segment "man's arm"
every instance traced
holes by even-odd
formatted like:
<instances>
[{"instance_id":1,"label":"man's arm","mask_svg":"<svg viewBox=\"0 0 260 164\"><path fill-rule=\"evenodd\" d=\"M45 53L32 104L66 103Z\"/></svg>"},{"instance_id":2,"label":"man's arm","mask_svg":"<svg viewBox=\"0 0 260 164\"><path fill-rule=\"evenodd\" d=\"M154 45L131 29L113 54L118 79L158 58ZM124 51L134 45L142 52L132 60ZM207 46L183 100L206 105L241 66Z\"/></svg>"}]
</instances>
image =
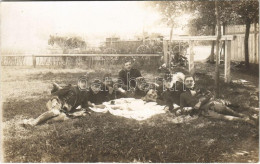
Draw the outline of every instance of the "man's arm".
<instances>
[{"instance_id":1,"label":"man's arm","mask_svg":"<svg viewBox=\"0 0 260 164\"><path fill-rule=\"evenodd\" d=\"M88 104L88 97L87 93L84 93L84 98L81 103L81 107L85 109L88 109L89 105Z\"/></svg>"},{"instance_id":2,"label":"man's arm","mask_svg":"<svg viewBox=\"0 0 260 164\"><path fill-rule=\"evenodd\" d=\"M121 70L119 73L118 77L118 81L125 83L124 82L124 70Z\"/></svg>"},{"instance_id":3,"label":"man's arm","mask_svg":"<svg viewBox=\"0 0 260 164\"><path fill-rule=\"evenodd\" d=\"M118 87L119 88L124 88L122 89L127 90L127 79L125 79L124 72L124 70L121 70L119 73L119 77L117 81Z\"/></svg>"},{"instance_id":4,"label":"man's arm","mask_svg":"<svg viewBox=\"0 0 260 164\"><path fill-rule=\"evenodd\" d=\"M180 95L180 106L181 108L186 107L187 107L187 106L184 93Z\"/></svg>"},{"instance_id":5,"label":"man's arm","mask_svg":"<svg viewBox=\"0 0 260 164\"><path fill-rule=\"evenodd\" d=\"M142 77L141 73L137 68L136 71L136 77Z\"/></svg>"}]
</instances>

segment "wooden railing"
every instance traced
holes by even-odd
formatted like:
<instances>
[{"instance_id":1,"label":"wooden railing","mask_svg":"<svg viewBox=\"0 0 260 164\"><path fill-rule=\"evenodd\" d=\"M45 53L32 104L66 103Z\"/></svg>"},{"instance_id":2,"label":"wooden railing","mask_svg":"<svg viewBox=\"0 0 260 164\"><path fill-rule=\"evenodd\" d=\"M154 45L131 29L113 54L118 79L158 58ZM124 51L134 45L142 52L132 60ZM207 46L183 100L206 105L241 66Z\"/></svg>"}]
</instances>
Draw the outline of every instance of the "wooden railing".
<instances>
[{"instance_id":1,"label":"wooden railing","mask_svg":"<svg viewBox=\"0 0 260 164\"><path fill-rule=\"evenodd\" d=\"M31 65L35 68L39 65L45 66L43 65L60 65L64 66L72 64L79 64L79 63L87 65L92 68L95 64L102 65L117 65L122 64L122 63L125 59L126 58L130 58L138 61L145 60L144 64L153 64L158 62L161 56L162 55L156 54L46 54L28 55L24 55L18 54L20 55L1 55L1 65L4 66L14 66Z\"/></svg>"}]
</instances>

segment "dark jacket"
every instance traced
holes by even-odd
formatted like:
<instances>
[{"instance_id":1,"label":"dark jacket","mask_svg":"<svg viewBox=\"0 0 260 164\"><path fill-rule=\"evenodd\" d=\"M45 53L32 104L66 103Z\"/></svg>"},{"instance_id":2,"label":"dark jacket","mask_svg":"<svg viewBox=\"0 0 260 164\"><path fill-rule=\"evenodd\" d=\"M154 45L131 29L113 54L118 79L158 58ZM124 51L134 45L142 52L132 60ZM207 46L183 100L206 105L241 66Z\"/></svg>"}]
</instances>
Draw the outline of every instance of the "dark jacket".
<instances>
[{"instance_id":1,"label":"dark jacket","mask_svg":"<svg viewBox=\"0 0 260 164\"><path fill-rule=\"evenodd\" d=\"M199 102L200 98L204 98L203 99L201 103L201 106L205 105L210 99L212 96L210 92L210 91L199 89L193 90L196 91L196 94L194 95L191 94L191 90L189 89L186 90L186 91L181 94L180 99L180 105L182 108L185 107L193 107Z\"/></svg>"},{"instance_id":2,"label":"dark jacket","mask_svg":"<svg viewBox=\"0 0 260 164\"><path fill-rule=\"evenodd\" d=\"M194 107L199 101L199 99L196 95L192 96L191 92L188 88L184 93L181 94L180 99L180 104L181 108L186 107Z\"/></svg>"},{"instance_id":3,"label":"dark jacket","mask_svg":"<svg viewBox=\"0 0 260 164\"><path fill-rule=\"evenodd\" d=\"M82 91L76 86L68 85L57 91L52 93L53 96L58 96L58 97L62 102L62 104L66 103L70 105L71 107L70 113L71 112L73 112L80 104L81 106L81 107L86 109L88 108L87 91Z\"/></svg>"},{"instance_id":4,"label":"dark jacket","mask_svg":"<svg viewBox=\"0 0 260 164\"><path fill-rule=\"evenodd\" d=\"M119 72L119 80L121 80L122 81L124 86L123 89L126 89L126 86L128 86L128 81L130 81L131 80L130 85L130 87L134 87L136 86L136 82L133 80L130 79L134 79L133 78L141 77L141 74L139 70L133 68L129 71L125 70L124 69Z\"/></svg>"},{"instance_id":5,"label":"dark jacket","mask_svg":"<svg viewBox=\"0 0 260 164\"><path fill-rule=\"evenodd\" d=\"M90 86L89 90L87 94L88 100L89 101L91 101L89 102L96 104L94 105L102 104L102 103L110 100L111 98L109 92L107 88L104 87L106 86L102 83L100 90L101 89L96 95L91 88Z\"/></svg>"},{"instance_id":6,"label":"dark jacket","mask_svg":"<svg viewBox=\"0 0 260 164\"><path fill-rule=\"evenodd\" d=\"M163 90L163 86L161 84L158 88L158 94L159 98L158 99L164 102L165 103L163 104L168 106L170 110L173 109L173 104L176 104L180 106L180 96L184 91L183 92L184 87L183 89L183 84L182 83L178 84L177 84L176 88L174 84L173 88L169 89Z\"/></svg>"}]
</instances>

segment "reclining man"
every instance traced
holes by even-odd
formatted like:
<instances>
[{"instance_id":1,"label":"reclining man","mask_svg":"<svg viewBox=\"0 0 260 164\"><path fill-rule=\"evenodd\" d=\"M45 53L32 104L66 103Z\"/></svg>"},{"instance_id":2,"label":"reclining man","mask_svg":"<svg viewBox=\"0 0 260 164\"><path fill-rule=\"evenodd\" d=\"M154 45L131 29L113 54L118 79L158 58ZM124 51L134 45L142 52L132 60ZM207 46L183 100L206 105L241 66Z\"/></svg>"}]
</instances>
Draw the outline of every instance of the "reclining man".
<instances>
[{"instance_id":1,"label":"reclining man","mask_svg":"<svg viewBox=\"0 0 260 164\"><path fill-rule=\"evenodd\" d=\"M115 92L113 86L113 81L108 79L105 80L105 82L99 81L101 80L95 79L97 80L93 80L89 88L89 91L87 95L88 99L88 104L91 108L92 107L102 108L103 105L101 104L104 102L112 100L116 98L115 96Z\"/></svg>"},{"instance_id":2,"label":"reclining man","mask_svg":"<svg viewBox=\"0 0 260 164\"><path fill-rule=\"evenodd\" d=\"M52 89L51 93L53 97L46 103L47 111L42 114L35 119L24 120L23 125L26 125L35 126L45 122L49 120L58 121L63 121L69 119L69 117L86 115L86 113L88 113L89 108L88 110L87 90L88 80L87 76L82 76L78 79L78 83L77 86L76 86L69 85L64 87L63 88L58 85L55 83L53 84L54 88ZM79 110L78 107L82 107Z\"/></svg>"},{"instance_id":3,"label":"reclining man","mask_svg":"<svg viewBox=\"0 0 260 164\"><path fill-rule=\"evenodd\" d=\"M255 121L251 120L250 117L240 113L236 112L230 108L231 104L230 102L222 100L216 99L218 100L214 100L212 95L210 91L196 90L194 88L194 83L195 85L194 78L191 76L186 76L184 82L185 83L186 91L181 94L180 99L180 105L182 110L178 110L176 114L181 113L200 114L205 116L218 119L233 120L241 121L249 123L255 125Z\"/></svg>"},{"instance_id":4,"label":"reclining man","mask_svg":"<svg viewBox=\"0 0 260 164\"><path fill-rule=\"evenodd\" d=\"M171 112L173 112L180 108L180 95L184 90L184 86L183 81L185 76L182 72L178 72L174 74L167 74L169 75L163 78L165 79L157 79L155 84L152 83L148 84L148 89L141 91L147 91L142 94L143 95L142 99L145 101L150 101L157 102L158 105L165 105L167 109ZM147 84L146 86L144 82L143 84L143 88L147 87ZM137 86L139 86L138 81L139 78L137 78ZM139 88L141 87L136 87Z\"/></svg>"},{"instance_id":5,"label":"reclining man","mask_svg":"<svg viewBox=\"0 0 260 164\"><path fill-rule=\"evenodd\" d=\"M160 95L159 99L161 99L169 109L170 112L177 111L175 110L180 109L176 106L180 106L180 96L182 92L183 94L184 89L184 85L183 83L185 75L183 73L179 72L178 72L174 74L169 74L169 76L165 78L165 83L163 87L163 91L161 91L161 95ZM160 87L159 90L162 90ZM175 109L174 107L175 105Z\"/></svg>"}]
</instances>

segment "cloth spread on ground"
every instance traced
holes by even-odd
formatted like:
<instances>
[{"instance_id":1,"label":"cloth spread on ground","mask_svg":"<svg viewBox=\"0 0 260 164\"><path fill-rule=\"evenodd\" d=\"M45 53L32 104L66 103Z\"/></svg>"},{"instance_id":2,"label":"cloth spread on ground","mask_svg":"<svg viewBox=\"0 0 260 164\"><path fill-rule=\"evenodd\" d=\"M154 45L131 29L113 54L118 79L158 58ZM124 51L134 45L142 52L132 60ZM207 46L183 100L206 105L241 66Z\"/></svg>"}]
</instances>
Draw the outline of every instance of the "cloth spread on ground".
<instances>
[{"instance_id":1,"label":"cloth spread on ground","mask_svg":"<svg viewBox=\"0 0 260 164\"><path fill-rule=\"evenodd\" d=\"M96 108L89 108L93 111L96 112L100 112L104 113L108 112L114 115L133 119L138 120L144 120L149 118L155 115L165 113L167 112L164 110L165 106L158 105L156 102L146 102L140 99L130 98L121 98L119 99L113 100L108 102L104 102L103 104L105 107L104 109Z\"/></svg>"}]
</instances>

